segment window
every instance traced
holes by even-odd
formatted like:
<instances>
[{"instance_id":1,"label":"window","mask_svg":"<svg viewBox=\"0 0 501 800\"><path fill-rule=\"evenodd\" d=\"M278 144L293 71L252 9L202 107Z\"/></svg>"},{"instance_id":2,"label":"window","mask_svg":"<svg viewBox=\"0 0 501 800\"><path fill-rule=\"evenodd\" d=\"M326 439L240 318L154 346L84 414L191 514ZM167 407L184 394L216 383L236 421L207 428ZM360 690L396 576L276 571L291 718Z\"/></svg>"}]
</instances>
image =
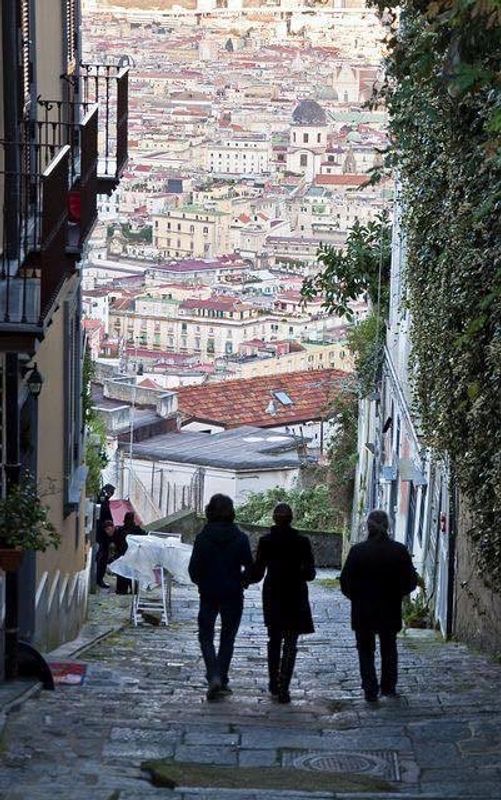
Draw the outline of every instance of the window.
<instances>
[{"instance_id":1,"label":"window","mask_svg":"<svg viewBox=\"0 0 501 800\"><path fill-rule=\"evenodd\" d=\"M308 143L309 141L309 135L308 133L304 133L303 136L303 143Z\"/></svg>"},{"instance_id":2,"label":"window","mask_svg":"<svg viewBox=\"0 0 501 800\"><path fill-rule=\"evenodd\" d=\"M279 390L281 391L273 391L272 394L282 405L287 406L293 405L293 401L290 397L287 392Z\"/></svg>"},{"instance_id":3,"label":"window","mask_svg":"<svg viewBox=\"0 0 501 800\"><path fill-rule=\"evenodd\" d=\"M207 342L207 353L210 354L214 354L215 350L214 340L213 338L209 338Z\"/></svg>"},{"instance_id":4,"label":"window","mask_svg":"<svg viewBox=\"0 0 501 800\"><path fill-rule=\"evenodd\" d=\"M178 223L177 226L177 230L180 231L182 230L181 223Z\"/></svg>"},{"instance_id":5,"label":"window","mask_svg":"<svg viewBox=\"0 0 501 800\"><path fill-rule=\"evenodd\" d=\"M306 167L308 164L308 158L307 154L301 154L300 157L300 166L302 167Z\"/></svg>"},{"instance_id":6,"label":"window","mask_svg":"<svg viewBox=\"0 0 501 800\"><path fill-rule=\"evenodd\" d=\"M321 133L318 133L317 136L317 143L321 143Z\"/></svg>"},{"instance_id":7,"label":"window","mask_svg":"<svg viewBox=\"0 0 501 800\"><path fill-rule=\"evenodd\" d=\"M182 322L181 325L181 331L184 333L188 332L187 331L187 324L186 322Z\"/></svg>"}]
</instances>

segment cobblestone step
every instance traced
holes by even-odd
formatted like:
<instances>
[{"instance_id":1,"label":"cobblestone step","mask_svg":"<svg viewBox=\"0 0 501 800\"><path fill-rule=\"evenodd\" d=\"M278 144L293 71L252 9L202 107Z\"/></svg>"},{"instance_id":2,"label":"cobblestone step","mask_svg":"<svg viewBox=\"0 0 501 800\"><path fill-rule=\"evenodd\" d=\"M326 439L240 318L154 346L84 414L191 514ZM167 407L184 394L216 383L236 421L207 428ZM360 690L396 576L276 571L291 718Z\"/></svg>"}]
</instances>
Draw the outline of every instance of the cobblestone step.
<instances>
[{"instance_id":1,"label":"cobblestone step","mask_svg":"<svg viewBox=\"0 0 501 800\"><path fill-rule=\"evenodd\" d=\"M231 678L234 694L229 700L206 703L203 670L196 634L197 593L190 587L175 587L173 623L168 627L129 627L127 599L110 595L94 598L90 624L114 628L111 634L86 650L79 659L87 664L87 679L82 687L58 687L56 692L43 692L8 714L0 757L0 800L132 800L173 797L177 800L353 800L437 800L444 797L465 800L498 800L501 781L501 667L460 645L442 643L432 632L400 637L400 698L367 705L360 693L356 650L349 624L348 605L337 590L314 583L311 594L317 633L302 639L290 706L278 706L266 692L266 639L261 620L259 590L253 589L246 594L246 609L236 646ZM173 790L155 788L140 767L145 759L164 757L201 764L219 764L235 768L280 766L289 771L306 762L341 764L347 757L366 774L386 774L395 791L336 793L180 788Z\"/></svg>"}]
</instances>

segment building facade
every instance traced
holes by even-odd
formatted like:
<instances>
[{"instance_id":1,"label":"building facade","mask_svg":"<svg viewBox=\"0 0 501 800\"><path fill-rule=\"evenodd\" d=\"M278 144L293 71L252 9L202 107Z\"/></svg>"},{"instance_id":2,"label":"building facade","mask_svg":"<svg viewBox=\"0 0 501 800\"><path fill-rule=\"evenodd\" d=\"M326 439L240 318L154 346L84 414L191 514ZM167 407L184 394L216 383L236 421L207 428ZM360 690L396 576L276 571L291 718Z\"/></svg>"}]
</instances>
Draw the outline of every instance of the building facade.
<instances>
[{"instance_id":1,"label":"building facade","mask_svg":"<svg viewBox=\"0 0 501 800\"><path fill-rule=\"evenodd\" d=\"M0 576L5 586L5 628L19 627L19 637L47 650L76 635L85 616L91 553L85 517L84 425L81 406L84 341L81 326L81 292L78 262L96 219L97 195L114 190L127 157L127 69L81 62L79 1L45 0L43 4L26 1L3 3L1 11L0 74L0 262L0 452L1 460L0 493L7 494L30 474L61 538L60 548L42 553L26 551L19 571ZM6 673L12 677L15 646L11 632L6 639ZM107 105L97 105L98 89L102 98L108 88ZM33 375L38 376L38 391L33 391Z\"/></svg>"},{"instance_id":2,"label":"building facade","mask_svg":"<svg viewBox=\"0 0 501 800\"><path fill-rule=\"evenodd\" d=\"M227 253L229 249L229 232L231 216L224 212L196 206L182 206L178 208L167 209L161 214L153 215L153 245L155 249L162 257L179 259L190 258L209 258Z\"/></svg>"},{"instance_id":3,"label":"building facade","mask_svg":"<svg viewBox=\"0 0 501 800\"><path fill-rule=\"evenodd\" d=\"M426 591L442 633L446 635L452 631L452 575L450 571L449 552L451 525L450 477L447 464L427 449L420 437L419 420L413 410L409 359L411 321L405 301L405 244L397 205L394 219L389 314L384 359L380 376L372 394L360 402L358 440L359 459L356 473L352 538L354 542L365 537L364 522L366 514L373 508L384 508L389 515L392 537L406 545L425 584Z\"/></svg>"}]
</instances>

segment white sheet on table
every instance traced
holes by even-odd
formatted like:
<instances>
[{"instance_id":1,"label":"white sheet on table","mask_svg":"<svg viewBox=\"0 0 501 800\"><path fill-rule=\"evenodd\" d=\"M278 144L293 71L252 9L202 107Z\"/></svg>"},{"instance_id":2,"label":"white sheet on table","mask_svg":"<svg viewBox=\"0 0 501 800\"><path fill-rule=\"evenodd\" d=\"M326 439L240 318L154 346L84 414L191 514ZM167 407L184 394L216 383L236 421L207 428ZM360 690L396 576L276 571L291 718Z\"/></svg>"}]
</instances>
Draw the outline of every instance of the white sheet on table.
<instances>
[{"instance_id":1,"label":"white sheet on table","mask_svg":"<svg viewBox=\"0 0 501 800\"><path fill-rule=\"evenodd\" d=\"M168 570L176 582L183 584L190 584L188 566L193 546L184 544L174 537L158 537L151 535L128 535L127 540L128 548L125 554L111 563L109 567L110 571L118 575L138 581L143 589L158 584L158 578L154 568L161 566Z\"/></svg>"}]
</instances>

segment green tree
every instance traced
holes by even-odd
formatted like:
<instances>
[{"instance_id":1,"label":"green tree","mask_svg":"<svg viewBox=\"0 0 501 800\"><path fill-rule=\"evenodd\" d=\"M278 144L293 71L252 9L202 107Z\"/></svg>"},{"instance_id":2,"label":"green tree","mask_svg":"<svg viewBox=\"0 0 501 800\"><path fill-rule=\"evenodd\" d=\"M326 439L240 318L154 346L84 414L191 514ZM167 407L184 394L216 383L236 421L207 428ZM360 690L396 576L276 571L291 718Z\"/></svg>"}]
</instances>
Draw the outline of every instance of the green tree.
<instances>
[{"instance_id":1,"label":"green tree","mask_svg":"<svg viewBox=\"0 0 501 800\"><path fill-rule=\"evenodd\" d=\"M349 304L366 294L375 308L379 308L385 316L387 312L389 280L391 261L391 231L389 225L387 212L383 212L364 225L356 219L350 231L344 249L337 249L330 246L322 246L317 256L322 269L315 275L306 279L303 284L302 294L305 299L322 295L324 307L330 312L352 319L353 313Z\"/></svg>"},{"instance_id":2,"label":"green tree","mask_svg":"<svg viewBox=\"0 0 501 800\"><path fill-rule=\"evenodd\" d=\"M331 494L326 484L321 483L311 488L286 490L279 487L260 493L250 493L247 501L236 509L237 520L251 524L268 526L272 524L272 512L277 503L284 502L290 505L294 513L294 525L299 528L310 530L339 531L343 529L343 516L338 509L334 507Z\"/></svg>"}]
</instances>

